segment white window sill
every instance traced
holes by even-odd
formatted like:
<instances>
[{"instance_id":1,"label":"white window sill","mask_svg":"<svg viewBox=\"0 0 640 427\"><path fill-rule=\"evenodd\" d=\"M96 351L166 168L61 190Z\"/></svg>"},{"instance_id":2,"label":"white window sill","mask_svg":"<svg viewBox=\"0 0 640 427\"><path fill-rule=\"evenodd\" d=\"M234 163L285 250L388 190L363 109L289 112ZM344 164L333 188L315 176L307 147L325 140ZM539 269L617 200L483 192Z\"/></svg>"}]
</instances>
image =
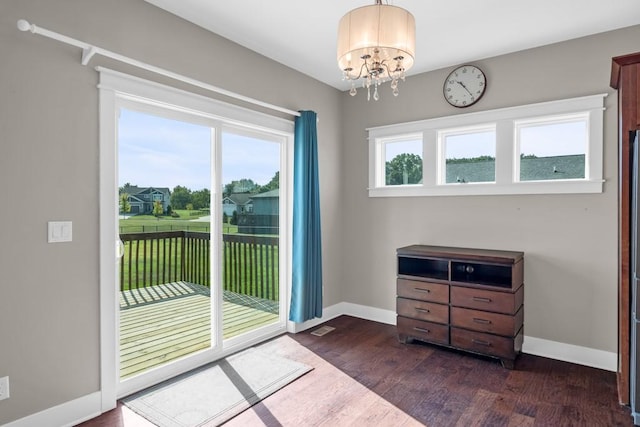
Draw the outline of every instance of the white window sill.
<instances>
[{"instance_id":1,"label":"white window sill","mask_svg":"<svg viewBox=\"0 0 640 427\"><path fill-rule=\"evenodd\" d=\"M540 181L518 182L507 184L483 183L473 183L449 184L434 186L413 185L372 188L368 190L369 197L405 197L428 196L458 196L481 195L506 195L529 194L573 194L602 193L604 180L569 180L563 181L555 180L553 181Z\"/></svg>"}]
</instances>

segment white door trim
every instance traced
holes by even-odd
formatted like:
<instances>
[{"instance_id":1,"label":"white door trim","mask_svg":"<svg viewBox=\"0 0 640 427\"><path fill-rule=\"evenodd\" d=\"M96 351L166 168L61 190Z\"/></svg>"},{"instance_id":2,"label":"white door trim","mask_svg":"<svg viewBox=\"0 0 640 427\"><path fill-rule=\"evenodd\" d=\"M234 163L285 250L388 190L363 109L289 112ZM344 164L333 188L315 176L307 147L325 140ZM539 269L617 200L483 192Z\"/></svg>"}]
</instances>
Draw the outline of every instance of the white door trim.
<instances>
[{"instance_id":1,"label":"white door trim","mask_svg":"<svg viewBox=\"0 0 640 427\"><path fill-rule=\"evenodd\" d=\"M117 351L117 301L114 285L116 278L116 255L117 211L115 190L117 187L115 166L117 161L116 145L117 125L115 91L101 88L99 99L99 118L100 122L99 149L100 159L99 172L99 198L100 202L99 217L100 255L100 344L101 411L105 412L116 407L117 363L118 356Z\"/></svg>"},{"instance_id":2,"label":"white door trim","mask_svg":"<svg viewBox=\"0 0 640 427\"><path fill-rule=\"evenodd\" d=\"M205 123L215 129L216 133L220 131L219 121L247 127L285 138L281 163L287 167L281 175L287 177L291 162L294 125L291 121L250 110L104 68L98 67L100 74L99 116L100 120L99 153L100 225L100 332L101 360L100 364L101 392L101 408L103 412L115 408L117 399L148 386L149 381L158 382L191 369L197 364L202 365L241 349L239 340L231 340L223 346L221 335L219 342L212 343L215 347L190 356L188 360L179 360L173 363L171 369L158 369L120 382L118 371L119 362L117 326L119 322L119 311L116 284L117 273L116 246L118 240L117 171L117 128L119 107L132 102L142 104L146 102L152 111L156 102L167 108L177 115L185 114L192 118L194 123ZM280 323L259 329L260 334L250 334L242 341L242 345L248 346L285 332L290 282L290 268L287 255L280 269L281 304ZM281 210L288 219L282 220L281 243L284 247L280 254L290 254L290 185L285 178L281 186L287 193L286 209ZM221 305L212 308L212 320L221 320ZM215 202L221 206L219 191L212 191ZM211 154L213 160L219 159L219 149ZM220 213L216 213L216 223L221 223ZM221 224L214 224L214 230L220 231ZM214 184L221 179L214 175ZM219 249L215 248L210 253L215 254Z\"/></svg>"}]
</instances>

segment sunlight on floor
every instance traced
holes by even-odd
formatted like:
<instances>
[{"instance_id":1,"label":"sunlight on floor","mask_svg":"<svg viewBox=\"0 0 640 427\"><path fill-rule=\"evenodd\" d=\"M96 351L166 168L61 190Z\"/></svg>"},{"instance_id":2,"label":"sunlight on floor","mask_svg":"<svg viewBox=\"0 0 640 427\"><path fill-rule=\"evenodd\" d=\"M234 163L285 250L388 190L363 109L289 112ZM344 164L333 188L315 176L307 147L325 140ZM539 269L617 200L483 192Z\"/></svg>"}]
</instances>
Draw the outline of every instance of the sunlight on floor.
<instances>
[{"instance_id":1,"label":"sunlight on floor","mask_svg":"<svg viewBox=\"0 0 640 427\"><path fill-rule=\"evenodd\" d=\"M360 383L329 363L288 336L283 336L259 346L264 350L314 367L314 370L300 378L228 422L226 426L250 426L273 425L274 420L283 425L309 425L344 426L348 425L359 426L373 425L378 426L424 426L422 424Z\"/></svg>"}]
</instances>

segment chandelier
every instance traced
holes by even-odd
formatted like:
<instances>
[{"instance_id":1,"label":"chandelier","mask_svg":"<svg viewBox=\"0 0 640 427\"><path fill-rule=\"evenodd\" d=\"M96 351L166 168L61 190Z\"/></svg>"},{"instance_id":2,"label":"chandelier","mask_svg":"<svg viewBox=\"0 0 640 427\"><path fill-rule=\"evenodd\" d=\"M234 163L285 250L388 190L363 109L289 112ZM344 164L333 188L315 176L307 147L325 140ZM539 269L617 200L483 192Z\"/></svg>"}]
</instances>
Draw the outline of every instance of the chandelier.
<instances>
[{"instance_id":1,"label":"chandelier","mask_svg":"<svg viewBox=\"0 0 640 427\"><path fill-rule=\"evenodd\" d=\"M375 5L360 7L349 12L340 19L338 31L337 56L339 66L343 73L343 80L351 81L350 96L356 96L356 82L362 78L362 86L367 88L367 100L371 99L371 86L373 86L373 100L379 100L378 86L391 79L391 88L394 96L398 95L398 84L400 79L404 81L406 71L410 69L414 63L415 49L415 20L412 14L406 10L399 7L382 4L382 0L376 0Z\"/></svg>"}]
</instances>

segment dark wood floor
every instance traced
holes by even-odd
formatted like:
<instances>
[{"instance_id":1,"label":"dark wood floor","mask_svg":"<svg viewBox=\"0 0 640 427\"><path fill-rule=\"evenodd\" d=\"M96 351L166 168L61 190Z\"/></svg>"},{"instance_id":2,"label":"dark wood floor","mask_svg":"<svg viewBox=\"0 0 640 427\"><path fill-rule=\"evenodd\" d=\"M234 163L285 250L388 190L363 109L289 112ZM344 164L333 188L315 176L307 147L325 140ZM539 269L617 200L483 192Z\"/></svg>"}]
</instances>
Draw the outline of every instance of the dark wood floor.
<instances>
[{"instance_id":1,"label":"dark wood floor","mask_svg":"<svg viewBox=\"0 0 640 427\"><path fill-rule=\"evenodd\" d=\"M313 366L314 370L228 422L227 426L374 426L603 426L632 426L629 409L617 404L615 373L524 354L516 361L516 370L503 369L498 361L422 344L403 345L396 340L395 327L345 316L325 323L337 329L321 338L307 332L279 337L261 345L272 352ZM121 405L116 409L81 425L85 427L109 426L142 427L152 425Z\"/></svg>"}]
</instances>

